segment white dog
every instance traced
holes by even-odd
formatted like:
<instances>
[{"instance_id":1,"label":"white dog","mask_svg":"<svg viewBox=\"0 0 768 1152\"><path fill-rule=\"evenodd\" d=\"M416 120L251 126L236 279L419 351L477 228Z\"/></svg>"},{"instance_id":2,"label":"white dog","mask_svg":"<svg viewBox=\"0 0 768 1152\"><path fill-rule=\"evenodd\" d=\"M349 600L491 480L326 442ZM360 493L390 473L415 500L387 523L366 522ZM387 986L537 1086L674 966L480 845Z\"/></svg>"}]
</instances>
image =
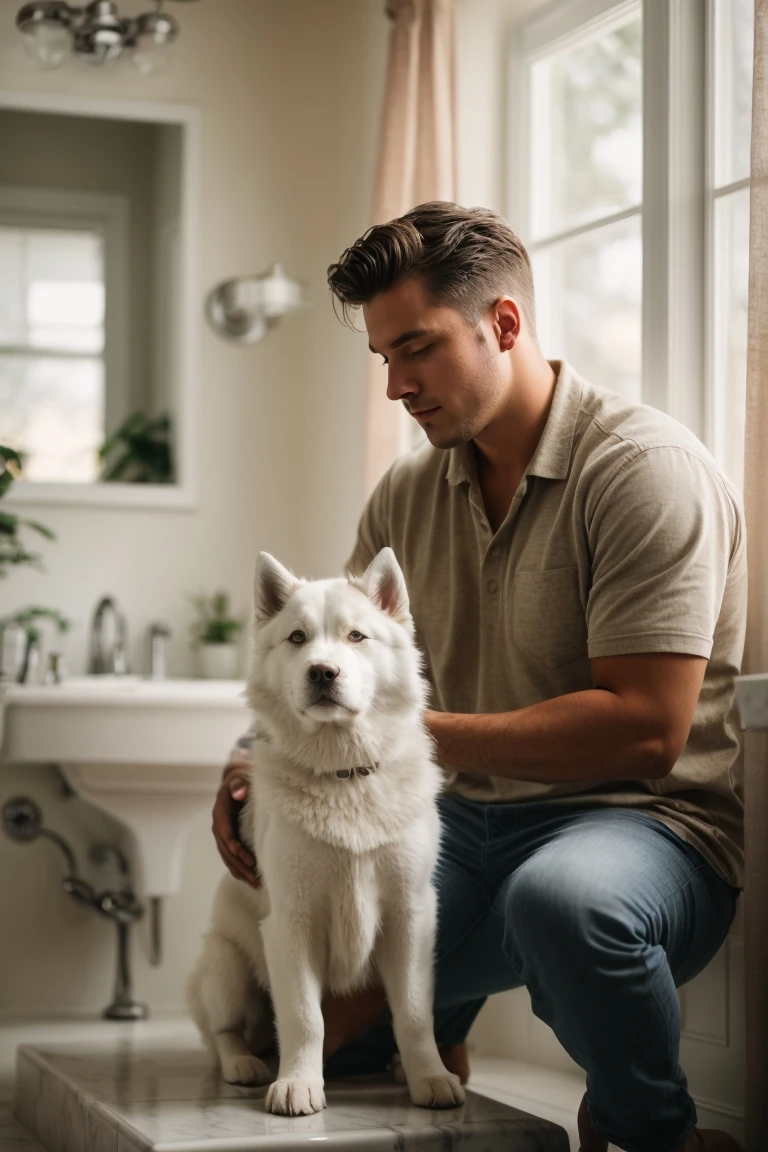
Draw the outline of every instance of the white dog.
<instances>
[{"instance_id":1,"label":"white dog","mask_svg":"<svg viewBox=\"0 0 768 1152\"><path fill-rule=\"evenodd\" d=\"M248 1027L260 1011L261 989L269 990L274 1005L280 1055L279 1072L265 1099L268 1111L293 1115L312 1113L324 1108L321 995L325 989L342 994L363 987L376 972L386 991L404 1072L413 1102L429 1107L455 1107L465 1100L459 1079L444 1068L434 1040L432 1004L436 896L431 882L438 852L439 824L435 801L442 782L423 720L426 696L403 577L392 550L384 548L361 577L307 582L296 578L266 553L261 553L256 575L253 671L247 692L257 723L249 801L243 812L242 833L254 850L263 884L258 890L225 875L216 893L210 930L188 988L189 1010L219 1060L225 1081L265 1084L271 1073L248 1047Z\"/></svg>"}]
</instances>

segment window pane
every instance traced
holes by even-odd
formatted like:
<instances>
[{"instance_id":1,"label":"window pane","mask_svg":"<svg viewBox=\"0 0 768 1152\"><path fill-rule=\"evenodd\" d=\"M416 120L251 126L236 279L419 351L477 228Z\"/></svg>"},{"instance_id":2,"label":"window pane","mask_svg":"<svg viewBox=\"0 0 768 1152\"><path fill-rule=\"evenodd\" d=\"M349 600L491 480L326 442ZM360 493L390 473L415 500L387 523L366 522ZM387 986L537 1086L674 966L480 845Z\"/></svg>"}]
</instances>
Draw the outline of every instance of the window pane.
<instances>
[{"instance_id":1,"label":"window pane","mask_svg":"<svg viewBox=\"0 0 768 1152\"><path fill-rule=\"evenodd\" d=\"M90 482L97 478L99 467L96 453L104 439L104 366L101 360L89 358L38 357L27 355L0 354L0 442L13 446L25 456L24 479L38 481Z\"/></svg>"},{"instance_id":2,"label":"window pane","mask_svg":"<svg viewBox=\"0 0 768 1152\"><path fill-rule=\"evenodd\" d=\"M566 358L578 372L593 383L607 387L637 401L641 400L641 321L642 265L641 223L639 215L532 253L537 305L537 327L541 345L549 358Z\"/></svg>"},{"instance_id":3,"label":"window pane","mask_svg":"<svg viewBox=\"0 0 768 1152\"><path fill-rule=\"evenodd\" d=\"M714 348L714 421L715 455L731 480L741 489L743 480L743 462L746 385L747 314L749 253L749 188L719 198L715 203L715 285L713 326Z\"/></svg>"},{"instance_id":4,"label":"window pane","mask_svg":"<svg viewBox=\"0 0 768 1152\"><path fill-rule=\"evenodd\" d=\"M721 186L749 177L753 63L754 0L716 0L714 34L715 68L715 123L716 185Z\"/></svg>"},{"instance_id":5,"label":"window pane","mask_svg":"<svg viewBox=\"0 0 768 1152\"><path fill-rule=\"evenodd\" d=\"M639 15L620 26L591 36L569 49L535 63L531 70L531 139L532 143L531 216L534 238L550 234L640 203L642 195L642 45L641 22Z\"/></svg>"},{"instance_id":6,"label":"window pane","mask_svg":"<svg viewBox=\"0 0 768 1152\"><path fill-rule=\"evenodd\" d=\"M104 350L104 292L103 241L97 232L56 229L33 229L2 226L0 233L0 345L97 352Z\"/></svg>"}]
</instances>

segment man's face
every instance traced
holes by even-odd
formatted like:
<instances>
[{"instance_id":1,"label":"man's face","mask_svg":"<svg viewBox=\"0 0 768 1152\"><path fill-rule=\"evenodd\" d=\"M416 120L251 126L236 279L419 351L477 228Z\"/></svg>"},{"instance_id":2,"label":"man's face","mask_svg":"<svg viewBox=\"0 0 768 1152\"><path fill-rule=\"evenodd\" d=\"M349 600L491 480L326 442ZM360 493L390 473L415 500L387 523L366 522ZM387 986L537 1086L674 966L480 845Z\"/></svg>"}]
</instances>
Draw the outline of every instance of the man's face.
<instances>
[{"instance_id":1,"label":"man's face","mask_svg":"<svg viewBox=\"0 0 768 1152\"><path fill-rule=\"evenodd\" d=\"M493 309L473 328L455 308L438 305L431 301L420 277L410 277L386 292L377 293L363 309L371 350L383 357L388 366L387 396L393 400L400 400L424 430L431 443L438 448L447 449L475 438L490 424L501 408L511 384L511 362L500 342Z\"/></svg>"}]
</instances>

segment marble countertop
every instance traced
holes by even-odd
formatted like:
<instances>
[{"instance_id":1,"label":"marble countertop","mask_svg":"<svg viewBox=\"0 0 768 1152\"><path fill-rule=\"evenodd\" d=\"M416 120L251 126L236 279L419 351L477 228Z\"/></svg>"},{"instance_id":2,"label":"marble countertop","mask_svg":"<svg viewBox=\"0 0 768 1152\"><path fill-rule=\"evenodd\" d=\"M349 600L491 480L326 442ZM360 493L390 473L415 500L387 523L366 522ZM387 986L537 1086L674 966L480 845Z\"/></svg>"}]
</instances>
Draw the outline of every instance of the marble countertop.
<instances>
[{"instance_id":1,"label":"marble countertop","mask_svg":"<svg viewBox=\"0 0 768 1152\"><path fill-rule=\"evenodd\" d=\"M265 1088L249 1088L223 1084L200 1048L173 1040L148 1044L127 1033L123 1038L24 1045L18 1050L16 1111L21 1123L52 1152L209 1152L225 1150L298 1152L321 1142L328 1150L405 1152L430 1148L466 1152L569 1152L569 1140L563 1127L470 1091L463 1108L435 1112L412 1105L405 1090L384 1077L364 1077L326 1082L327 1110L314 1116L290 1118L270 1115L264 1111Z\"/></svg>"}]
</instances>

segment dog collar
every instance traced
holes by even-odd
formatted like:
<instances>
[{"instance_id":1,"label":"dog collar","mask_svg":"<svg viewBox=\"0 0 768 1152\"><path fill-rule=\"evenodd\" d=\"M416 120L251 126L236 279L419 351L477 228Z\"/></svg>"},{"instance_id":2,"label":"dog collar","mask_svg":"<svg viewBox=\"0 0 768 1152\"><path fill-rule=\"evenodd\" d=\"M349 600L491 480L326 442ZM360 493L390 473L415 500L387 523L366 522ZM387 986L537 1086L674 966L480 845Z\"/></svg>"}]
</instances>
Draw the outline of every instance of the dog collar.
<instances>
[{"instance_id":1,"label":"dog collar","mask_svg":"<svg viewBox=\"0 0 768 1152\"><path fill-rule=\"evenodd\" d=\"M350 779L355 773L360 776L366 776L375 772L379 764L369 766L360 766L353 769L350 768L337 770L335 775L340 779Z\"/></svg>"}]
</instances>

